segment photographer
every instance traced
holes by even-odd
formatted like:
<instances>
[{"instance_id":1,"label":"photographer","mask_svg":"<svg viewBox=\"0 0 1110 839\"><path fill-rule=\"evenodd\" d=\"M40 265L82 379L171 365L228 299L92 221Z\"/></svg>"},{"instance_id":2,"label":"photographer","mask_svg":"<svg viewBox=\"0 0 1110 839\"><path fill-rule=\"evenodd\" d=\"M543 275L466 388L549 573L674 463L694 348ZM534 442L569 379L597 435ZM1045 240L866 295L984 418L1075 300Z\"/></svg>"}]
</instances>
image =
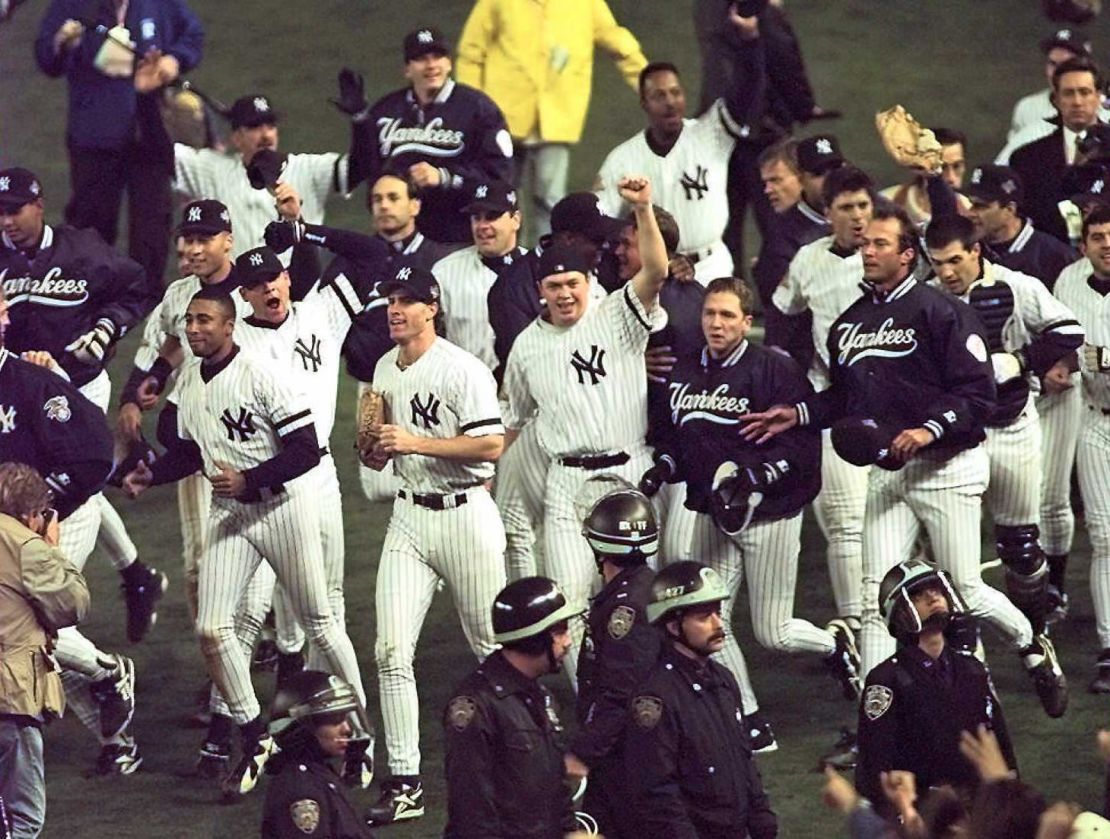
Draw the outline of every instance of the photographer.
<instances>
[{"instance_id":1,"label":"photographer","mask_svg":"<svg viewBox=\"0 0 1110 839\"><path fill-rule=\"evenodd\" d=\"M0 673L0 798L4 801L15 837L36 837L45 818L45 785L41 725L62 713L65 704L61 680L51 654L57 629L79 623L89 608L89 595L84 579L58 549L58 522L47 484L35 470L25 464L0 463L0 654L4 661Z\"/></svg>"}]
</instances>

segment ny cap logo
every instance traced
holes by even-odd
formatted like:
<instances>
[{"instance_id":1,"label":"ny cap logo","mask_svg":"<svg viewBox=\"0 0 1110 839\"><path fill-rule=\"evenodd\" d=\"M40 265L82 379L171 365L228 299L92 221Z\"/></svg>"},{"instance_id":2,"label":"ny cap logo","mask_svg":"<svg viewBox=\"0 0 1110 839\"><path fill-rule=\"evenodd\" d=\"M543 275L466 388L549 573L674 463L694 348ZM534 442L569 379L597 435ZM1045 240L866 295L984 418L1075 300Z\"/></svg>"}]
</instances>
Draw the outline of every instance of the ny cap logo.
<instances>
[{"instance_id":1,"label":"ny cap logo","mask_svg":"<svg viewBox=\"0 0 1110 839\"><path fill-rule=\"evenodd\" d=\"M1100 178L1094 182L1090 188L1089 192L1092 194L1101 194L1105 187L1104 179Z\"/></svg>"},{"instance_id":2,"label":"ny cap logo","mask_svg":"<svg viewBox=\"0 0 1110 839\"><path fill-rule=\"evenodd\" d=\"M229 212L225 209L225 210L221 211L220 216L221 219L226 222L230 222Z\"/></svg>"},{"instance_id":3,"label":"ny cap logo","mask_svg":"<svg viewBox=\"0 0 1110 839\"><path fill-rule=\"evenodd\" d=\"M30 185L29 190L33 195L37 195L41 192L41 188L38 182L33 179Z\"/></svg>"},{"instance_id":4,"label":"ny cap logo","mask_svg":"<svg viewBox=\"0 0 1110 839\"><path fill-rule=\"evenodd\" d=\"M400 269L397 273L395 279L399 281L408 281L411 275L411 268L407 266Z\"/></svg>"},{"instance_id":5,"label":"ny cap logo","mask_svg":"<svg viewBox=\"0 0 1110 839\"><path fill-rule=\"evenodd\" d=\"M431 43L434 39L432 33L428 30L420 30L417 34L417 40L422 43Z\"/></svg>"},{"instance_id":6,"label":"ny cap logo","mask_svg":"<svg viewBox=\"0 0 1110 839\"><path fill-rule=\"evenodd\" d=\"M200 222L202 215L202 208L197 206L189 208L187 220L190 222Z\"/></svg>"},{"instance_id":7,"label":"ny cap logo","mask_svg":"<svg viewBox=\"0 0 1110 839\"><path fill-rule=\"evenodd\" d=\"M10 177L4 176L6 177L0 177L0 190L5 192L10 190Z\"/></svg>"},{"instance_id":8,"label":"ny cap logo","mask_svg":"<svg viewBox=\"0 0 1110 839\"><path fill-rule=\"evenodd\" d=\"M263 259L262 255L258 253L255 253L250 255L250 263L255 266L261 266L263 263Z\"/></svg>"},{"instance_id":9,"label":"ny cap logo","mask_svg":"<svg viewBox=\"0 0 1110 839\"><path fill-rule=\"evenodd\" d=\"M828 139L822 138L817 140L815 146L817 153L824 155L829 155L833 153L831 142Z\"/></svg>"},{"instance_id":10,"label":"ny cap logo","mask_svg":"<svg viewBox=\"0 0 1110 839\"><path fill-rule=\"evenodd\" d=\"M1070 29L1065 28L1057 31L1056 35L1056 39L1059 40L1066 41L1071 39L1073 34Z\"/></svg>"},{"instance_id":11,"label":"ny cap logo","mask_svg":"<svg viewBox=\"0 0 1110 839\"><path fill-rule=\"evenodd\" d=\"M488 185L481 185L476 188L475 193L475 198L486 198L488 194Z\"/></svg>"},{"instance_id":12,"label":"ny cap logo","mask_svg":"<svg viewBox=\"0 0 1110 839\"><path fill-rule=\"evenodd\" d=\"M509 191L506 196L507 201L512 204L516 204L517 198L515 191Z\"/></svg>"},{"instance_id":13,"label":"ny cap logo","mask_svg":"<svg viewBox=\"0 0 1110 839\"><path fill-rule=\"evenodd\" d=\"M255 97L253 100L253 107L258 112L265 112L271 110L268 101L265 97Z\"/></svg>"},{"instance_id":14,"label":"ny cap logo","mask_svg":"<svg viewBox=\"0 0 1110 839\"><path fill-rule=\"evenodd\" d=\"M971 177L971 184L978 184L981 182L983 171L980 167L973 170Z\"/></svg>"},{"instance_id":15,"label":"ny cap logo","mask_svg":"<svg viewBox=\"0 0 1110 839\"><path fill-rule=\"evenodd\" d=\"M1007 194L1011 194L1016 191L1017 187L1015 182L1011 179L1008 179L1001 184L1001 189Z\"/></svg>"}]
</instances>

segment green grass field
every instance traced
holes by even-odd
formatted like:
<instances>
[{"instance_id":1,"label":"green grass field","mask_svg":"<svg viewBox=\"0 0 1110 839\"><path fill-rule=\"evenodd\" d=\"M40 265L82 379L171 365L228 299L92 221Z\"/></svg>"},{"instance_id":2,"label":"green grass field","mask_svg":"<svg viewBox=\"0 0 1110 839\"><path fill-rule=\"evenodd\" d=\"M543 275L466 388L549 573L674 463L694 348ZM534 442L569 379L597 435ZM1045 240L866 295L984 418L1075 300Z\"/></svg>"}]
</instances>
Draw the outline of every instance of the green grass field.
<instances>
[{"instance_id":1,"label":"green grass field","mask_svg":"<svg viewBox=\"0 0 1110 839\"><path fill-rule=\"evenodd\" d=\"M1050 29L1033 0L886 0L788 0L822 105L843 109L846 119L822 126L839 134L845 154L888 184L899 176L875 139L873 112L900 102L924 122L963 128L970 136L969 162L986 161L1000 147L1014 100L1043 84L1035 42ZM214 788L185 777L202 735L176 723L203 674L182 595L175 493L163 487L134 504L115 496L144 560L169 572L172 583L156 628L142 645L126 649L116 576L101 559L92 559L87 570L95 601L87 633L107 649L124 649L137 660L140 705L134 728L146 760L141 772L129 778L84 779L97 747L72 718L47 730L48 837L240 837L258 833L261 794L235 807L217 805ZM414 26L433 21L453 36L458 33L470 3L415 0L399 5L363 0L320 0L313 4L190 0L209 31L206 59L191 78L224 100L253 91L268 93L286 115L281 137L286 150L338 150L347 147L347 127L327 102L338 66L349 63L365 73L371 93L382 93L400 84L400 37ZM1045 718L1017 661L992 636L985 639L1024 775L1052 798L1067 798L1095 808L1101 803L1102 771L1093 749L1093 733L1108 721L1107 700L1084 693L1097 647L1086 581L1088 546L1081 531L1070 576L1074 612L1056 637L1074 688L1070 713L1060 722ZM841 824L819 807L815 760L854 714L816 659L766 654L751 641L746 611L740 604L736 621L765 711L777 731L782 748L760 761L786 838L842 836ZM45 0L31 0L0 33L0 166L26 165L44 178L50 218L59 218L67 192L63 84L38 75L30 51ZM350 445L353 384L344 380L334 443L345 493L348 619L370 696L377 695L372 657L374 573L389 508L367 504L360 495ZM429 813L422 821L380 832L398 838L439 836L444 816L439 714L453 684L473 666L447 598L437 600L417 655ZM604 57L600 57L587 133L573 156L572 187L586 188L607 150L641 126L637 103ZM617 17L638 35L649 58L672 60L688 72L689 99L696 102L697 60L689 2L609 0ZM820 535L811 522L806 528L797 612L818 622L833 617ZM335 201L328 219L337 226L364 227L362 192L349 202ZM125 376L133 346L129 341L112 366L117 384ZM1097 47L1109 44L1105 19L1091 31ZM272 680L262 677L258 689L268 698ZM562 679L555 686L570 700Z\"/></svg>"}]
</instances>

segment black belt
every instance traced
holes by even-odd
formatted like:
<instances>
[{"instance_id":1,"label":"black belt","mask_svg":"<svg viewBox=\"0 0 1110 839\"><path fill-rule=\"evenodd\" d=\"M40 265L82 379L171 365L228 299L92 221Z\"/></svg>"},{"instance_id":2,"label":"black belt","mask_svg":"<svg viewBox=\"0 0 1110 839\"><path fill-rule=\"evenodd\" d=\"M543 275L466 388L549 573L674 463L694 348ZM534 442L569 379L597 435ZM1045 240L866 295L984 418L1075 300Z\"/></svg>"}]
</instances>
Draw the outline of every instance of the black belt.
<instances>
[{"instance_id":1,"label":"black belt","mask_svg":"<svg viewBox=\"0 0 1110 839\"><path fill-rule=\"evenodd\" d=\"M560 463L565 466L576 468L591 469L599 469L622 465L628 462L630 457L625 451L610 454L569 456L560 458Z\"/></svg>"},{"instance_id":2,"label":"black belt","mask_svg":"<svg viewBox=\"0 0 1110 839\"><path fill-rule=\"evenodd\" d=\"M415 504L430 509L439 511L456 508L467 503L468 497L466 493L438 495L434 494L421 494L411 493L405 490L399 490L397 494L400 499L410 499Z\"/></svg>"},{"instance_id":3,"label":"black belt","mask_svg":"<svg viewBox=\"0 0 1110 839\"><path fill-rule=\"evenodd\" d=\"M1097 407L1092 405L1087 405L1089 410L1098 412L1105 416L1110 416L1110 409Z\"/></svg>"},{"instance_id":4,"label":"black belt","mask_svg":"<svg viewBox=\"0 0 1110 839\"><path fill-rule=\"evenodd\" d=\"M259 487L256 491L240 499L242 502L251 502L266 501L286 493L285 484L279 483L269 486Z\"/></svg>"}]
</instances>

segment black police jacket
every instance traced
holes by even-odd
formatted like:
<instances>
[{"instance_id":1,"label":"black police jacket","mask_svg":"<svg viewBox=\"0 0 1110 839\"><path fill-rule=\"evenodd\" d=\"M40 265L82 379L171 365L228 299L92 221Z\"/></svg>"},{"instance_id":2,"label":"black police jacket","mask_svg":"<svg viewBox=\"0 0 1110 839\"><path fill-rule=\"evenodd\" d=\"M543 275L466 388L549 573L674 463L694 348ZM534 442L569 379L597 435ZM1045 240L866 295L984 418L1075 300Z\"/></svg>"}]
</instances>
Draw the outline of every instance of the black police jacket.
<instances>
[{"instance_id":1,"label":"black police jacket","mask_svg":"<svg viewBox=\"0 0 1110 839\"><path fill-rule=\"evenodd\" d=\"M564 754L557 740L562 730L549 692L538 682L523 675L504 658L501 652L495 652L458 686L446 708L443 721L446 742L445 765L448 799L444 839L560 839L575 827L569 787L564 784Z\"/></svg>"},{"instance_id":2,"label":"black police jacket","mask_svg":"<svg viewBox=\"0 0 1110 839\"><path fill-rule=\"evenodd\" d=\"M664 641L662 656L630 705L631 721L625 732L624 761L630 811L637 814L640 836L679 839L733 838L748 835L754 839L769 839L778 835L777 818L772 809L753 757L737 683L729 670L711 660L696 661L678 652L671 643Z\"/></svg>"},{"instance_id":3,"label":"black police jacket","mask_svg":"<svg viewBox=\"0 0 1110 839\"><path fill-rule=\"evenodd\" d=\"M659 657L661 642L660 633L646 621L645 610L655 573L646 565L636 565L624 569L605 586L593 601L589 613L577 669L578 691L576 710L580 730L568 749L593 769L601 762L608 762L617 751L628 719L627 712L629 703Z\"/></svg>"},{"instance_id":4,"label":"black police jacket","mask_svg":"<svg viewBox=\"0 0 1110 839\"><path fill-rule=\"evenodd\" d=\"M1004 718L984 665L970 653L947 646L936 661L915 645L906 647L874 668L868 676L860 708L858 730L859 759L855 778L858 791L880 809L885 802L880 783L880 772L896 769L914 772L918 790L948 783L963 791L973 791L978 783L977 771L958 751L961 731L975 731L981 723L994 731L1010 768L1017 767Z\"/></svg>"},{"instance_id":5,"label":"black police jacket","mask_svg":"<svg viewBox=\"0 0 1110 839\"><path fill-rule=\"evenodd\" d=\"M322 839L372 839L373 834L347 797L341 779L328 762L310 749L294 754L280 754L273 759L280 762L277 774L269 780L264 804L261 836L265 839L303 839L307 836Z\"/></svg>"}]
</instances>

